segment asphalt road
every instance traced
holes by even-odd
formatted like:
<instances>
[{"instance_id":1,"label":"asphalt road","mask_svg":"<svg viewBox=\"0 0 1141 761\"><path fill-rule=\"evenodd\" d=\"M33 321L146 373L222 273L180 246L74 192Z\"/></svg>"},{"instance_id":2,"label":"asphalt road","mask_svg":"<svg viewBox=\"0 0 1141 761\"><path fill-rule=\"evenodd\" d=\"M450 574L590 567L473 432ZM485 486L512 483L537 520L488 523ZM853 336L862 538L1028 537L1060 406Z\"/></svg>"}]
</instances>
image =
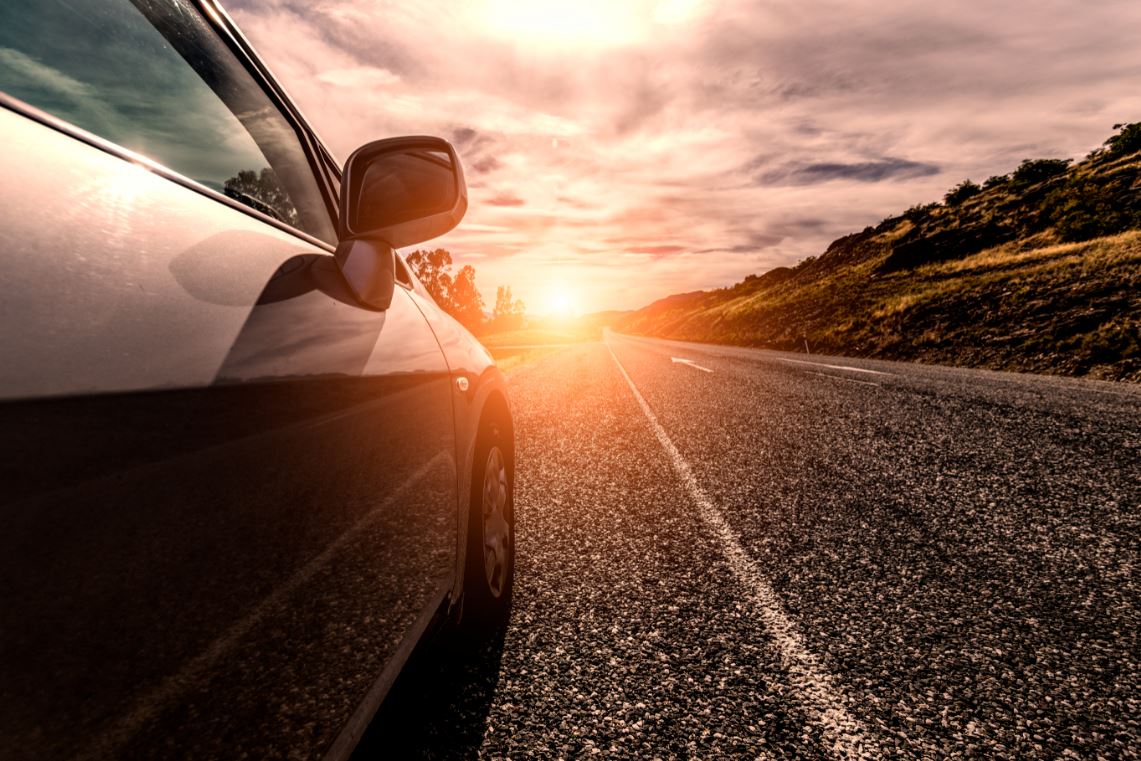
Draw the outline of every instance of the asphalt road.
<instances>
[{"instance_id":1,"label":"asphalt road","mask_svg":"<svg viewBox=\"0 0 1141 761\"><path fill-rule=\"evenodd\" d=\"M612 337L607 342L566 348L510 376L518 430L517 504L519 549L515 610L502 642L463 659L431 647L411 663L374 723L372 751L431 758L571 756L809 758L1137 758L1141 747L1141 692L1137 568L1141 494L1141 396L1140 389L1093 382Z\"/></svg>"}]
</instances>

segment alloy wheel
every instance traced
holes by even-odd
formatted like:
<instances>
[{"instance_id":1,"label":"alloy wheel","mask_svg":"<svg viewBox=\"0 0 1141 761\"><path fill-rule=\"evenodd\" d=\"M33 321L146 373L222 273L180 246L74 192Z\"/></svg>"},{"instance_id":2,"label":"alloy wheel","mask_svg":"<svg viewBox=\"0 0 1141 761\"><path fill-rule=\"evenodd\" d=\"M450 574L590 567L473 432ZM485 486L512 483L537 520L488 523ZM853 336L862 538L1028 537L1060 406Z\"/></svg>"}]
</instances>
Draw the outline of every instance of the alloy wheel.
<instances>
[{"instance_id":1,"label":"alloy wheel","mask_svg":"<svg viewBox=\"0 0 1141 761\"><path fill-rule=\"evenodd\" d=\"M482 510L484 566L485 575L491 595L496 598L501 596L507 583L510 560L511 529L506 516L508 493L508 486L505 460L501 451L496 445L489 450L484 475Z\"/></svg>"}]
</instances>

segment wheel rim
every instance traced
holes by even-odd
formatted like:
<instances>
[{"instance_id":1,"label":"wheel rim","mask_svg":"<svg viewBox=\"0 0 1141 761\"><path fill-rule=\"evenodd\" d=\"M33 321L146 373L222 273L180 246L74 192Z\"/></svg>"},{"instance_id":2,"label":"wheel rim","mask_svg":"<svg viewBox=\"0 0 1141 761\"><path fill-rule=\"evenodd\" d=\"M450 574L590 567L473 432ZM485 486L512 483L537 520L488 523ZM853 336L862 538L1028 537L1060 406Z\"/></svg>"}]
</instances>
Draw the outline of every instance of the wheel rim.
<instances>
[{"instance_id":1,"label":"wheel rim","mask_svg":"<svg viewBox=\"0 0 1141 761\"><path fill-rule=\"evenodd\" d=\"M488 455L484 477L482 510L485 574L490 592L495 597L499 597L503 592L507 582L510 554L510 527L506 515L508 491L507 477L504 459L499 447L492 447Z\"/></svg>"}]
</instances>

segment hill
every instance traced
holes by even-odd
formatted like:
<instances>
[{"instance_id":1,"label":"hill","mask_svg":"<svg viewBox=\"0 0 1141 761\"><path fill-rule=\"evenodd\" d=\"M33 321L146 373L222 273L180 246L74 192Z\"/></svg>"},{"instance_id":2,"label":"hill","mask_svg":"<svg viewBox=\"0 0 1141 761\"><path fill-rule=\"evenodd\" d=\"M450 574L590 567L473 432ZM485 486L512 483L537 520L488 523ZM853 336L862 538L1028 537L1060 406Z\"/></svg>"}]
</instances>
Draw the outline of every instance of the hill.
<instances>
[{"instance_id":1,"label":"hill","mask_svg":"<svg viewBox=\"0 0 1141 761\"><path fill-rule=\"evenodd\" d=\"M981 187L967 180L949 191L943 203L916 207L832 243L822 255L745 279L729 288L669 296L616 321L620 331L653 336L803 351L806 343L814 352L1141 381L1141 125L1118 125L1119 132L1080 163L1054 159L1026 160L1009 175L989 178Z\"/></svg>"}]
</instances>

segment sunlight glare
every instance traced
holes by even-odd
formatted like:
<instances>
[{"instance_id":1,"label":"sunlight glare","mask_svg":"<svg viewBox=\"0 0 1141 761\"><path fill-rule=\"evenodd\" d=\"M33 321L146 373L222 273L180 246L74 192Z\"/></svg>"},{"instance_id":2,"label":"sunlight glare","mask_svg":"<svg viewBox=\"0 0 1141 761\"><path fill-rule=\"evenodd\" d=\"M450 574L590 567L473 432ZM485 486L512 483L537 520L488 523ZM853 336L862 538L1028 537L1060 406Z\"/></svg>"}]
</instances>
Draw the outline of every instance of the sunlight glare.
<instances>
[{"instance_id":1,"label":"sunlight glare","mask_svg":"<svg viewBox=\"0 0 1141 761\"><path fill-rule=\"evenodd\" d=\"M546 301L546 310L549 315L559 317L573 317L577 312L577 307L576 300L573 293L567 289L563 288L549 292Z\"/></svg>"}]
</instances>

